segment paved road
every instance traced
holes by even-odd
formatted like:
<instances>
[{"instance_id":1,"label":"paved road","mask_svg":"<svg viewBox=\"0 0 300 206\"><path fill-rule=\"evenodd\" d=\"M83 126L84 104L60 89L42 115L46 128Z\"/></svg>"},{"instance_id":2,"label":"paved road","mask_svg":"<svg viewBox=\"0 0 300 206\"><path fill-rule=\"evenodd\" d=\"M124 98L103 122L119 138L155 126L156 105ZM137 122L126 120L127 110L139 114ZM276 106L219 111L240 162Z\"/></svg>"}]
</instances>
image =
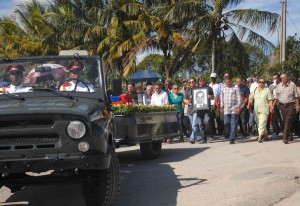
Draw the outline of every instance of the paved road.
<instances>
[{"instance_id":1,"label":"paved road","mask_svg":"<svg viewBox=\"0 0 300 206\"><path fill-rule=\"evenodd\" d=\"M117 150L121 166L121 191L118 206L155 206L159 205L202 206L226 205L257 206L271 206L300 205L300 139L296 139L291 144L285 145L278 139L260 144L256 142L254 137L244 140L240 140L234 145L229 145L227 141L220 139L206 145L183 143L164 144L161 157L155 160L145 161L140 157L139 147L122 148ZM69 186L47 186L26 188L12 195L5 187L0 190L0 205L10 205L17 206L21 205L44 206L56 205L71 206L84 206L79 185L71 185Z\"/></svg>"}]
</instances>

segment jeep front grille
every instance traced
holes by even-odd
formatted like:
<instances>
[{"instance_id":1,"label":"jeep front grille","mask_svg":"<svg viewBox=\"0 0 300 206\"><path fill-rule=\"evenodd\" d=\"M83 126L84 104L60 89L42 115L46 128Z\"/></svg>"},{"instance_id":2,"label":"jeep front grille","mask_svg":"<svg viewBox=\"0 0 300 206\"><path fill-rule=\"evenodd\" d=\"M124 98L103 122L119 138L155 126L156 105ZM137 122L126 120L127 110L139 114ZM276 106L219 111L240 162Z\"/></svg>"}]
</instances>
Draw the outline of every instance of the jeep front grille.
<instances>
[{"instance_id":1,"label":"jeep front grille","mask_svg":"<svg viewBox=\"0 0 300 206\"><path fill-rule=\"evenodd\" d=\"M52 135L28 135L8 136L0 136L0 150L9 150L16 149L14 150L29 149L38 149L55 148L57 142L58 144L59 140L59 139L58 135L54 134Z\"/></svg>"},{"instance_id":2,"label":"jeep front grille","mask_svg":"<svg viewBox=\"0 0 300 206\"><path fill-rule=\"evenodd\" d=\"M0 130L5 130L20 129L29 128L27 129L42 128L50 128L54 126L54 121L50 119L37 119L35 120L4 120L0 121Z\"/></svg>"}]
</instances>

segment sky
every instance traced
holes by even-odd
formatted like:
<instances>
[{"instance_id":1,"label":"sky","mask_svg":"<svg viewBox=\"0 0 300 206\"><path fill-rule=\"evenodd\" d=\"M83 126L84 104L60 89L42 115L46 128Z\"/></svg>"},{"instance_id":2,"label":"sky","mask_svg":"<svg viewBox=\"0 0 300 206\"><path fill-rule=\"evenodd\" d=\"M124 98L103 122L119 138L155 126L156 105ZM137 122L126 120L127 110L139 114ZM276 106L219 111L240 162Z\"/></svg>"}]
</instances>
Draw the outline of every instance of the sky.
<instances>
[{"instance_id":1,"label":"sky","mask_svg":"<svg viewBox=\"0 0 300 206\"><path fill-rule=\"evenodd\" d=\"M300 5L299 0L287 0L287 13L286 17L287 23L287 36L292 36L296 33L300 34ZM229 9L256 9L276 13L281 15L281 0L245 0L237 6ZM31 0L0 0L0 16L12 15L14 10L18 4L27 1ZM272 34L268 34L263 28L255 31L261 35L262 35L276 46L278 45L279 31ZM40 0L40 2L47 2L47 0Z\"/></svg>"}]
</instances>

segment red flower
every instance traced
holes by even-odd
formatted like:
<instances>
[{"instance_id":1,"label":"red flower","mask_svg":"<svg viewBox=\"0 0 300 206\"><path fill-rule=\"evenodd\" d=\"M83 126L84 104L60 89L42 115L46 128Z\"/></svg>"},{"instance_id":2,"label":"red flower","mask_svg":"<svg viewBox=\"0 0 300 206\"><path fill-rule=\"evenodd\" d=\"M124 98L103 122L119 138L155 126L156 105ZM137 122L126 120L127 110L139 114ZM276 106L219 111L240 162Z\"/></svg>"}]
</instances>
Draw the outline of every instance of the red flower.
<instances>
[{"instance_id":1,"label":"red flower","mask_svg":"<svg viewBox=\"0 0 300 206\"><path fill-rule=\"evenodd\" d=\"M69 82L63 82L65 83L61 86L66 87L71 86L73 85Z\"/></svg>"}]
</instances>

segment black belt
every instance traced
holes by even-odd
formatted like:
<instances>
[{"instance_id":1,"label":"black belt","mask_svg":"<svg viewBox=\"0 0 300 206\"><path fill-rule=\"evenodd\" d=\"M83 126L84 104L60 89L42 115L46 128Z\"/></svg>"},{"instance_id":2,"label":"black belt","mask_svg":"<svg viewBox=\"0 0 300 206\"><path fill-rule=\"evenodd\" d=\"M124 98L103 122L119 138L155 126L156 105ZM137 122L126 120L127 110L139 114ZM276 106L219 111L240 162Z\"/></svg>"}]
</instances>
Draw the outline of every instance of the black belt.
<instances>
[{"instance_id":1,"label":"black belt","mask_svg":"<svg viewBox=\"0 0 300 206\"><path fill-rule=\"evenodd\" d=\"M296 102L291 102L289 103L279 103L279 105L287 106L292 104L296 104Z\"/></svg>"}]
</instances>

